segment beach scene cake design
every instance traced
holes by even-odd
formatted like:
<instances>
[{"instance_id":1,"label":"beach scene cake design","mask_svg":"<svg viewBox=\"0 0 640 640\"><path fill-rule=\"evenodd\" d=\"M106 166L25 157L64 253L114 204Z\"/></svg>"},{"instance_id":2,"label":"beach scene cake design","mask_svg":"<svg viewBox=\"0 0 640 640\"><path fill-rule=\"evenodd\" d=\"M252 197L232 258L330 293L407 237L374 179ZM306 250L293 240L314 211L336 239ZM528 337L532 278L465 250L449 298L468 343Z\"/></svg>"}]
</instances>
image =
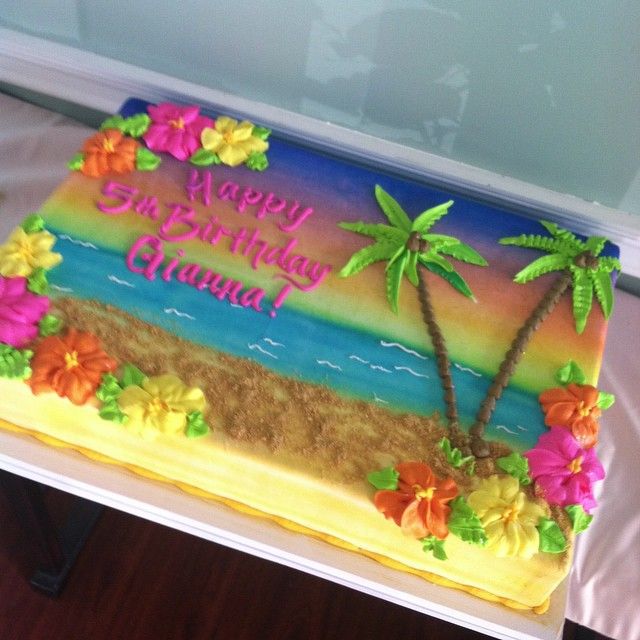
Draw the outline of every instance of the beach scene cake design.
<instances>
[{"instance_id":1,"label":"beach scene cake design","mask_svg":"<svg viewBox=\"0 0 640 640\"><path fill-rule=\"evenodd\" d=\"M573 536L587 528L596 504L592 486L605 475L595 450L601 414L614 398L596 387L608 318L613 308L612 276L620 269L617 248L601 237L582 237L551 222L537 222L376 169L294 145L245 120L204 115L199 108L129 100L69 162L72 173L36 214L28 216L0 248L0 388L16 402L0 412L0 426L42 437L210 497L436 582L520 609L542 612L570 567Z\"/></svg>"}]
</instances>

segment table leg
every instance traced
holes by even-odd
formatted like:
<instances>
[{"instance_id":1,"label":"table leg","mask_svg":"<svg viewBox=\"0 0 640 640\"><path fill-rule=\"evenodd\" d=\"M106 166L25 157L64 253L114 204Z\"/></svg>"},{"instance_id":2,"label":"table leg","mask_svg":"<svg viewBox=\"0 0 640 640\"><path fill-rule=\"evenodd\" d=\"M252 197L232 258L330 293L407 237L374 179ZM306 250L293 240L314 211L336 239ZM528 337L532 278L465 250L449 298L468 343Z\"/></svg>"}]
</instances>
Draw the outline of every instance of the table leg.
<instances>
[{"instance_id":1,"label":"table leg","mask_svg":"<svg viewBox=\"0 0 640 640\"><path fill-rule=\"evenodd\" d=\"M44 499L43 486L38 483L4 471L0 471L0 487L5 493L23 530L25 539L31 546L35 566L39 567L31 577L30 582L34 587L50 596L58 596L89 534L103 509L102 505L77 497L74 501L65 524L59 528L53 521Z\"/></svg>"}]
</instances>

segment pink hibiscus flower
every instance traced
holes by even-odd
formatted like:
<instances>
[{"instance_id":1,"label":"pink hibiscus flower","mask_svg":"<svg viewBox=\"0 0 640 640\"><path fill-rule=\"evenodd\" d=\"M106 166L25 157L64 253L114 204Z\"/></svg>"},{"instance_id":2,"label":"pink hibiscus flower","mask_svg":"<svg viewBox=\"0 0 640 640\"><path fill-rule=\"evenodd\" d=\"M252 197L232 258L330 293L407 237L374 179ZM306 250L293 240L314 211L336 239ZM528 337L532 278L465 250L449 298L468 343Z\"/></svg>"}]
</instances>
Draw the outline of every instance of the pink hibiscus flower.
<instances>
[{"instance_id":1,"label":"pink hibiscus flower","mask_svg":"<svg viewBox=\"0 0 640 640\"><path fill-rule=\"evenodd\" d=\"M592 490L593 482L604 478L605 472L593 449L583 449L568 429L554 425L548 432L541 435L535 448L523 454L529 462L531 476L549 503L564 506L580 504L588 514L597 505Z\"/></svg>"},{"instance_id":2,"label":"pink hibiscus flower","mask_svg":"<svg viewBox=\"0 0 640 640\"><path fill-rule=\"evenodd\" d=\"M154 151L164 151L169 153L179 160L185 161L201 146L200 139L202 130L207 127L214 127L214 121L199 114L199 108L195 106L182 107L168 103L163 103L156 106L150 105L147 110L152 121L143 138L149 148Z\"/></svg>"},{"instance_id":3,"label":"pink hibiscus flower","mask_svg":"<svg viewBox=\"0 0 640 640\"><path fill-rule=\"evenodd\" d=\"M35 338L38 334L38 323L49 307L49 298L31 293L27 289L27 279L23 277L11 277L7 278L0 276L0 342L7 344L15 348L22 347Z\"/></svg>"}]
</instances>

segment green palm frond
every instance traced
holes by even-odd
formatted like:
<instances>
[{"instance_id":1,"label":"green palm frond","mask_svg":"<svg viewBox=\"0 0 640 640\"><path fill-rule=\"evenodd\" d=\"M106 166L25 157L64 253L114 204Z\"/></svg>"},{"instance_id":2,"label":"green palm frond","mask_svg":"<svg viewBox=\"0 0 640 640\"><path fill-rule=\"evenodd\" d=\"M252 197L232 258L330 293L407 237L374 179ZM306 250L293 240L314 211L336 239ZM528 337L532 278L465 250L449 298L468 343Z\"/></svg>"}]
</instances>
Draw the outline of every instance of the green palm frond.
<instances>
[{"instance_id":1,"label":"green palm frond","mask_svg":"<svg viewBox=\"0 0 640 640\"><path fill-rule=\"evenodd\" d=\"M346 222L339 222L338 227L367 236L372 237L378 241L388 240L400 244L405 243L408 237L408 233L394 227L380 223Z\"/></svg>"},{"instance_id":2,"label":"green palm frond","mask_svg":"<svg viewBox=\"0 0 640 640\"><path fill-rule=\"evenodd\" d=\"M399 295L402 278L405 268L406 263L409 257L408 252L405 252L397 259L392 263L389 264L386 270L386 291L387 299L394 313L398 313L398 307Z\"/></svg>"},{"instance_id":3,"label":"green palm frond","mask_svg":"<svg viewBox=\"0 0 640 640\"><path fill-rule=\"evenodd\" d=\"M404 272L407 277L413 286L418 287L419 285L419 279L417 270L418 252L410 252L406 263Z\"/></svg>"},{"instance_id":4,"label":"green palm frond","mask_svg":"<svg viewBox=\"0 0 640 640\"><path fill-rule=\"evenodd\" d=\"M419 262L430 271L442 278L461 294L471 299L475 302L476 300L470 288L462 276L456 270L446 271L436 264L432 262L427 262L420 259L420 255L418 257Z\"/></svg>"},{"instance_id":5,"label":"green palm frond","mask_svg":"<svg viewBox=\"0 0 640 640\"><path fill-rule=\"evenodd\" d=\"M619 259L610 256L606 256L598 259L598 270L607 271L605 272L610 273L615 270L617 271L621 271L622 267Z\"/></svg>"},{"instance_id":6,"label":"green palm frond","mask_svg":"<svg viewBox=\"0 0 640 640\"><path fill-rule=\"evenodd\" d=\"M444 247L448 247L454 245L460 244L460 240L454 237L449 235L440 234L422 233L421 238L429 242L435 249L440 250Z\"/></svg>"},{"instance_id":7,"label":"green palm frond","mask_svg":"<svg viewBox=\"0 0 640 640\"><path fill-rule=\"evenodd\" d=\"M574 251L579 252L585 249L584 243L577 238L573 233L566 229L560 227L556 224L552 222L541 220L540 222L554 238L562 240L573 246Z\"/></svg>"},{"instance_id":8,"label":"green palm frond","mask_svg":"<svg viewBox=\"0 0 640 640\"><path fill-rule=\"evenodd\" d=\"M571 268L573 276L573 312L575 323L575 327L578 334L583 332L590 312L592 307L593 291L592 282L587 269L576 267Z\"/></svg>"},{"instance_id":9,"label":"green palm frond","mask_svg":"<svg viewBox=\"0 0 640 640\"><path fill-rule=\"evenodd\" d=\"M608 319L612 313L614 302L613 288L610 274L602 270L597 270L595 271L589 271L589 276L591 280L596 297L602 309L604 317Z\"/></svg>"},{"instance_id":10,"label":"green palm frond","mask_svg":"<svg viewBox=\"0 0 640 640\"><path fill-rule=\"evenodd\" d=\"M411 226L411 231L417 231L420 233L426 233L433 225L436 222L448 213L449 208L453 205L454 201L450 200L446 202L425 211L415 218Z\"/></svg>"},{"instance_id":11,"label":"green palm frond","mask_svg":"<svg viewBox=\"0 0 640 640\"><path fill-rule=\"evenodd\" d=\"M419 254L420 261L423 263L433 263L438 265L445 271L450 272L454 271L453 266L444 258L436 253L436 252L432 250L425 252Z\"/></svg>"},{"instance_id":12,"label":"green palm frond","mask_svg":"<svg viewBox=\"0 0 640 640\"><path fill-rule=\"evenodd\" d=\"M391 224L395 227L409 234L412 227L411 221L398 202L381 187L377 184L375 187L375 197L380 207L385 214Z\"/></svg>"},{"instance_id":13,"label":"green palm frond","mask_svg":"<svg viewBox=\"0 0 640 640\"><path fill-rule=\"evenodd\" d=\"M552 254L550 255L545 255L537 259L518 272L514 278L515 283L523 284L528 282L552 271L557 271L565 269L571 264L571 260L566 256L559 254Z\"/></svg>"},{"instance_id":14,"label":"green palm frond","mask_svg":"<svg viewBox=\"0 0 640 640\"><path fill-rule=\"evenodd\" d=\"M383 260L388 260L397 252L397 244L389 241L383 241L365 247L352 255L348 262L338 274L342 277L346 277L358 273L371 264Z\"/></svg>"},{"instance_id":15,"label":"green palm frond","mask_svg":"<svg viewBox=\"0 0 640 640\"><path fill-rule=\"evenodd\" d=\"M590 251L594 256L599 256L607 242L606 238L598 236L591 236L585 241L584 245L585 249Z\"/></svg>"},{"instance_id":16,"label":"green palm frond","mask_svg":"<svg viewBox=\"0 0 640 640\"><path fill-rule=\"evenodd\" d=\"M567 242L563 239L537 235L527 234L523 234L519 236L500 238L499 243L505 245L510 245L541 250L551 253L561 253L562 255L575 256L582 250L582 246L578 251L571 243Z\"/></svg>"},{"instance_id":17,"label":"green palm frond","mask_svg":"<svg viewBox=\"0 0 640 640\"><path fill-rule=\"evenodd\" d=\"M474 249L470 246L462 242L458 242L458 244L455 244L441 248L440 252L453 258L467 263L479 266L487 266L488 264L486 260Z\"/></svg>"}]
</instances>

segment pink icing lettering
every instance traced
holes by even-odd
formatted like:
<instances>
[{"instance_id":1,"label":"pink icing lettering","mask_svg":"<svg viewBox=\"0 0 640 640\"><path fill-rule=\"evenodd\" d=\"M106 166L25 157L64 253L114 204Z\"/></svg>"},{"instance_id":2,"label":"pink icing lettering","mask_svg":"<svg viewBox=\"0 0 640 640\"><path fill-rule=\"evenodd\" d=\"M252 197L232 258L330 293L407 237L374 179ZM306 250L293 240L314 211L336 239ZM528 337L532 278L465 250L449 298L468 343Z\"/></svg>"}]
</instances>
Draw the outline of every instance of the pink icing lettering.
<instances>
[{"instance_id":1,"label":"pink icing lettering","mask_svg":"<svg viewBox=\"0 0 640 640\"><path fill-rule=\"evenodd\" d=\"M162 250L162 243L156 236L148 235L144 235L134 242L129 251L126 257L126 266L131 272L144 275L149 280L154 280L156 271L159 267L164 259L164 254ZM139 267L135 265L135 260L139 253L139 258L147 263L145 267ZM154 250L156 253L140 253L147 246Z\"/></svg>"},{"instance_id":2,"label":"pink icing lettering","mask_svg":"<svg viewBox=\"0 0 640 640\"><path fill-rule=\"evenodd\" d=\"M237 201L238 195L239 185L231 181L225 181L219 188L217 193L219 200L226 200Z\"/></svg>"},{"instance_id":3,"label":"pink icing lettering","mask_svg":"<svg viewBox=\"0 0 640 640\"><path fill-rule=\"evenodd\" d=\"M239 304L244 307L251 307L256 311L261 312L262 310L260 303L264 297L265 292L262 288L252 287L242 294L240 298Z\"/></svg>"},{"instance_id":4,"label":"pink icing lettering","mask_svg":"<svg viewBox=\"0 0 640 640\"><path fill-rule=\"evenodd\" d=\"M289 252L295 247L298 242L296 238L291 238L284 247L278 247L270 249L268 253L265 255L264 260L265 264L271 265L277 263L280 267L284 269L284 265Z\"/></svg>"},{"instance_id":5,"label":"pink icing lettering","mask_svg":"<svg viewBox=\"0 0 640 640\"><path fill-rule=\"evenodd\" d=\"M284 199L276 197L275 194L270 192L266 196L261 206L256 215L257 219L263 219L267 213L278 213L283 210L287 203Z\"/></svg>"},{"instance_id":6,"label":"pink icing lettering","mask_svg":"<svg viewBox=\"0 0 640 640\"><path fill-rule=\"evenodd\" d=\"M209 288L211 293L219 300L223 300L227 297L232 304L239 304L238 296L242 290L243 283L239 281L235 281L228 277L221 287L216 286L212 283Z\"/></svg>"},{"instance_id":7,"label":"pink icing lettering","mask_svg":"<svg viewBox=\"0 0 640 640\"><path fill-rule=\"evenodd\" d=\"M290 284L285 284L280 291L274 300L272 304L272 308L269 313L270 317L275 318L277 314L277 310L281 307L284 301L291 291L293 286Z\"/></svg>"},{"instance_id":8,"label":"pink icing lettering","mask_svg":"<svg viewBox=\"0 0 640 640\"><path fill-rule=\"evenodd\" d=\"M287 233L297 230L300 226L313 212L313 207L308 207L299 211L300 204L295 200L292 206L285 216L292 222L290 224L282 223L278 224L278 228Z\"/></svg>"},{"instance_id":9,"label":"pink icing lettering","mask_svg":"<svg viewBox=\"0 0 640 640\"><path fill-rule=\"evenodd\" d=\"M194 221L195 211L190 207L176 203L172 203L168 205L172 210L163 223L160 228L158 234L162 239L171 242L182 242L188 240L197 236L200 231L200 226ZM187 226L189 230L172 236L169 233L175 224L182 224Z\"/></svg>"},{"instance_id":10,"label":"pink icing lettering","mask_svg":"<svg viewBox=\"0 0 640 640\"><path fill-rule=\"evenodd\" d=\"M203 204L208 206L211 202L212 184L212 173L209 171L202 171L202 173L197 169L192 169L189 174L186 186L186 190L189 201L195 200L198 193L201 197Z\"/></svg>"},{"instance_id":11,"label":"pink icing lettering","mask_svg":"<svg viewBox=\"0 0 640 640\"><path fill-rule=\"evenodd\" d=\"M109 180L103 185L102 194L119 202L119 205L108 205L107 203L100 201L97 204L97 208L102 212L108 215L116 215L128 211L133 205L133 200L139 191L138 189L115 181Z\"/></svg>"},{"instance_id":12,"label":"pink icing lettering","mask_svg":"<svg viewBox=\"0 0 640 640\"><path fill-rule=\"evenodd\" d=\"M316 288L325 278L332 269L331 265L320 265L317 261L307 273L303 274L311 281L307 284L302 284L289 275L279 274L274 277L282 278L288 281L301 291L310 291Z\"/></svg>"},{"instance_id":13,"label":"pink icing lettering","mask_svg":"<svg viewBox=\"0 0 640 640\"><path fill-rule=\"evenodd\" d=\"M184 257L184 251L181 249L177 249L176 256L171 258L163 270L161 277L164 280L168 282L171 278L173 272L179 264L180 258Z\"/></svg>"},{"instance_id":14,"label":"pink icing lettering","mask_svg":"<svg viewBox=\"0 0 640 640\"><path fill-rule=\"evenodd\" d=\"M241 213L246 209L247 205L251 205L258 204L261 200L263 196L262 192L255 190L250 187L245 187L240 200L236 208L237 211Z\"/></svg>"},{"instance_id":15,"label":"pink icing lettering","mask_svg":"<svg viewBox=\"0 0 640 640\"><path fill-rule=\"evenodd\" d=\"M159 214L159 210L157 197L153 196L145 196L140 200L138 201L135 207L135 212L154 220L158 220Z\"/></svg>"}]
</instances>

